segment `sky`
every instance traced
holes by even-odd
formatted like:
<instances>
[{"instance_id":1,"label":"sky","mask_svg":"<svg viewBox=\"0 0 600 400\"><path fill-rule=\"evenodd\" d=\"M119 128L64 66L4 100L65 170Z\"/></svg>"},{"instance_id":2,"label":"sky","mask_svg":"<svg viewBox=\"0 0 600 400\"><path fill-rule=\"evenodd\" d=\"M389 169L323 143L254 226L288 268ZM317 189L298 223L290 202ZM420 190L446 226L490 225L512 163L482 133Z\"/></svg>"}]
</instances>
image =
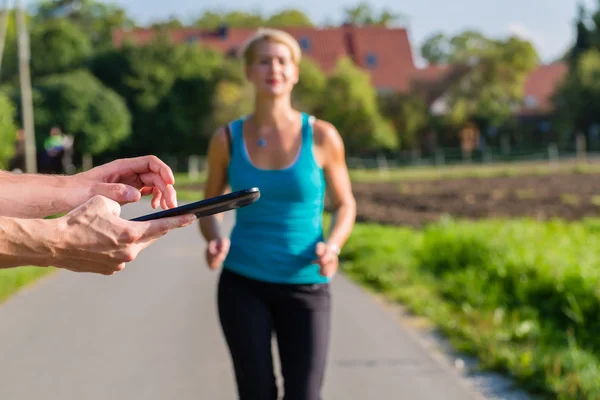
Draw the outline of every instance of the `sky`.
<instances>
[{"instance_id":1,"label":"sky","mask_svg":"<svg viewBox=\"0 0 600 400\"><path fill-rule=\"evenodd\" d=\"M550 62L561 56L574 40L574 23L577 11L577 0L411 0L371 0L370 3L377 12L385 7L407 16L409 36L417 59L420 44L430 35L439 31L452 35L466 29L476 29L488 35L500 38L510 33L516 34L533 42L543 62ZM284 8L296 8L302 10L317 24L325 21L340 22L345 8L355 6L360 1L334 0L308 0L296 1L280 0L261 3L255 0L228 0L226 8L223 8L224 1L214 0L195 1L191 0L113 0L106 3L115 3L126 9L135 20L143 24L156 20L167 18L172 15L184 21L189 21L206 9L243 10L258 10L266 14L270 14ZM600 2L596 0L580 0L593 11Z\"/></svg>"}]
</instances>

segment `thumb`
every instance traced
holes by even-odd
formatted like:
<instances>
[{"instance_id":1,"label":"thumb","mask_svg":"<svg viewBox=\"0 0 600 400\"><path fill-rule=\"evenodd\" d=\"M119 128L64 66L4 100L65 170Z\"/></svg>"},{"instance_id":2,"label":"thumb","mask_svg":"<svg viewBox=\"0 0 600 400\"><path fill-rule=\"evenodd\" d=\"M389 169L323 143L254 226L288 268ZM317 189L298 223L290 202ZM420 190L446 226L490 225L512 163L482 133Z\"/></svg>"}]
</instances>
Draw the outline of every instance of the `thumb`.
<instances>
[{"instance_id":1,"label":"thumb","mask_svg":"<svg viewBox=\"0 0 600 400\"><path fill-rule=\"evenodd\" d=\"M193 214L186 214L184 215L171 217L154 220L141 223L139 222L133 222L134 224L138 224L143 233L141 237L142 240L158 238L164 235L173 229L184 227L193 223L198 218Z\"/></svg>"},{"instance_id":2,"label":"thumb","mask_svg":"<svg viewBox=\"0 0 600 400\"><path fill-rule=\"evenodd\" d=\"M121 204L126 203L136 202L140 200L141 196L140 191L133 187L128 185L116 183L100 183L95 186L94 190L95 194L104 196Z\"/></svg>"},{"instance_id":3,"label":"thumb","mask_svg":"<svg viewBox=\"0 0 600 400\"><path fill-rule=\"evenodd\" d=\"M316 247L316 255L320 257L324 255L326 253L327 249L327 247L325 243L321 242L319 242Z\"/></svg>"}]
</instances>

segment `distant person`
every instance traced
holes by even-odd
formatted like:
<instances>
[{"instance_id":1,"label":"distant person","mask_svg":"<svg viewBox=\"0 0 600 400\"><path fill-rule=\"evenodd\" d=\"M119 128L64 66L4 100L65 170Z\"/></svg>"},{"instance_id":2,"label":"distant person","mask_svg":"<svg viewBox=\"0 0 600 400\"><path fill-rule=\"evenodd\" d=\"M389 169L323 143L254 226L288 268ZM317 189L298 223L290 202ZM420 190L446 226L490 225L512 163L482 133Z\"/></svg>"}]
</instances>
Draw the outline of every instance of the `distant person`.
<instances>
[{"instance_id":1,"label":"distant person","mask_svg":"<svg viewBox=\"0 0 600 400\"><path fill-rule=\"evenodd\" d=\"M243 56L246 76L255 88L255 108L252 114L236 120L216 132L210 143L208 155L208 173L204 196L211 197L225 193L228 185L234 191L257 186L261 191L261 198L254 204L236 211L236 222L229 241L222 233L216 216L200 219L201 231L207 242L206 258L210 268L214 270L222 266L218 288L218 310L222 329L230 351L240 400L278 399L271 355L271 334L276 333L282 368L286 400L320 400L329 344L331 309L330 281L338 269L338 254L351 232L355 221L356 207L345 159L344 143L333 125L291 108L291 92L299 77L300 48L296 40L285 32L262 28L244 45ZM330 234L324 239L322 221L326 188L335 206L335 216Z\"/></svg>"},{"instance_id":2,"label":"distant person","mask_svg":"<svg viewBox=\"0 0 600 400\"><path fill-rule=\"evenodd\" d=\"M13 157L9 163L9 170L16 173L20 173L24 172L26 168L25 161L25 138L23 129L18 129L16 133L15 148L15 152Z\"/></svg>"},{"instance_id":3,"label":"distant person","mask_svg":"<svg viewBox=\"0 0 600 400\"><path fill-rule=\"evenodd\" d=\"M62 133L61 129L55 126L51 128L49 135L44 142L44 148L50 157L53 157L60 153L64 148L64 143L65 137Z\"/></svg>"},{"instance_id":4,"label":"distant person","mask_svg":"<svg viewBox=\"0 0 600 400\"><path fill-rule=\"evenodd\" d=\"M41 173L56 174L64 173L63 162L63 156L65 152L66 137L60 128L56 126L51 128L49 136L44 141L44 151L42 154L41 160L39 168Z\"/></svg>"},{"instance_id":5,"label":"distant person","mask_svg":"<svg viewBox=\"0 0 600 400\"><path fill-rule=\"evenodd\" d=\"M121 270L141 252L158 238L173 229L191 224L196 218L193 214L146 222L133 222L120 218L121 205L137 201L144 195L153 195L151 204L154 208L161 206L165 209L177 206L173 173L165 163L152 156L117 160L76 175L68 176L22 174L0 171L0 226L3 232L0 242L0 268L10 268L31 265L43 267L52 266L78 272L87 272L111 275ZM65 212L69 213L57 219L42 219L40 218Z\"/></svg>"}]
</instances>

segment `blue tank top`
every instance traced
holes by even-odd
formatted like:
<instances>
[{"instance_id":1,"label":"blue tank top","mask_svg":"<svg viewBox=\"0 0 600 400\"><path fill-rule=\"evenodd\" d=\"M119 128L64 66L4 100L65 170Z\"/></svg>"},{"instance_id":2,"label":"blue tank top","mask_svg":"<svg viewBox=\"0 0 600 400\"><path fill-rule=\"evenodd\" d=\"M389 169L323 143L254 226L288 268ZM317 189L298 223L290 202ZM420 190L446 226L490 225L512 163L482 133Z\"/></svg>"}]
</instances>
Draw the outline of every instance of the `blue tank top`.
<instances>
[{"instance_id":1,"label":"blue tank top","mask_svg":"<svg viewBox=\"0 0 600 400\"><path fill-rule=\"evenodd\" d=\"M325 283L330 280L320 274L318 264L311 264L316 258L315 252L317 243L323 240L323 218L324 200L326 185L322 168L316 163L313 153L313 140L312 117L302 112L302 143L298 154L291 166L275 170L266 170L255 167L251 162L242 133L243 118L231 122L231 158L228 170L228 180L233 192L257 186L261 192L261 198L253 204L235 211L236 222L231 233L231 247L223 267L246 277L269 282L291 284L306 284Z\"/></svg>"}]
</instances>

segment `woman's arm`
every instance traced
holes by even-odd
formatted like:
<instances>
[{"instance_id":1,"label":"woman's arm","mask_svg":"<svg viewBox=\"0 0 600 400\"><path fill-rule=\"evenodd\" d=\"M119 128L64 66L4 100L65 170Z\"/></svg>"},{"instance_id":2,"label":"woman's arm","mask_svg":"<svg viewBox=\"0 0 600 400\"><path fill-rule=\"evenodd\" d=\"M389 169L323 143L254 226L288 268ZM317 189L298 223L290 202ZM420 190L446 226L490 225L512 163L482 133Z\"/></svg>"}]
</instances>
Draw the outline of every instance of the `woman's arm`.
<instances>
[{"instance_id":1,"label":"woman's arm","mask_svg":"<svg viewBox=\"0 0 600 400\"><path fill-rule=\"evenodd\" d=\"M214 135L209 145L207 167L208 172L204 190L204 198L206 199L224 194L228 186L227 179L227 169L229 162L229 142L225 129L221 128ZM221 234L219 224L222 215L212 215L214 216L204 217L199 219L200 231L207 242L217 239L221 239Z\"/></svg>"},{"instance_id":2,"label":"woman's arm","mask_svg":"<svg viewBox=\"0 0 600 400\"><path fill-rule=\"evenodd\" d=\"M333 203L334 210L331 225L330 233L327 239L327 244L338 251L343 247L350 235L354 225L356 216L356 204L354 196L352 192L351 183L348 170L345 159L345 150L343 141L337 129L331 124L321 120L316 120L314 126L316 144L321 148L322 163L327 184L329 190L328 193Z\"/></svg>"}]
</instances>

